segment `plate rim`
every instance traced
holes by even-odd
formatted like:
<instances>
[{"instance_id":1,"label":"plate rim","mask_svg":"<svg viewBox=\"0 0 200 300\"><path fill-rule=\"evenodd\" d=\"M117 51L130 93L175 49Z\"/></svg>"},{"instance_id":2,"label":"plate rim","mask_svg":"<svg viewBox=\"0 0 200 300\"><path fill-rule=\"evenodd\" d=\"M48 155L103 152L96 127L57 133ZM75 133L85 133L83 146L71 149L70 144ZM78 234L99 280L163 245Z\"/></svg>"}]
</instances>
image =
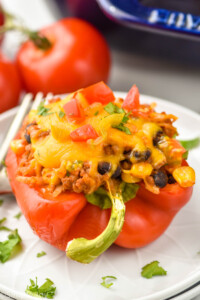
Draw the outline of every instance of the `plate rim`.
<instances>
[{"instance_id":1,"label":"plate rim","mask_svg":"<svg viewBox=\"0 0 200 300\"><path fill-rule=\"evenodd\" d=\"M190 287L199 281L200 269L193 274L188 278L183 280L177 284L167 288L161 291L156 292L150 295L144 296L137 298L137 300L155 300L166 299L171 297L186 289ZM186 114L190 114L190 117L195 118L200 123L200 115L194 111L179 104L168 101L161 98L156 97L143 94L141 94L141 102L145 102L145 101L149 103L154 102L158 103L159 106L163 104L169 106L170 110L174 108ZM34 299L26 294L19 291L16 291L0 283L0 292L4 293L7 297L11 297L11 299L26 300ZM0 115L0 122L2 122L6 119L10 117L14 116L19 107L19 106L15 107L5 112ZM125 97L126 92L118 91L114 91L115 97ZM61 97L65 97L67 95L62 93Z\"/></svg>"}]
</instances>

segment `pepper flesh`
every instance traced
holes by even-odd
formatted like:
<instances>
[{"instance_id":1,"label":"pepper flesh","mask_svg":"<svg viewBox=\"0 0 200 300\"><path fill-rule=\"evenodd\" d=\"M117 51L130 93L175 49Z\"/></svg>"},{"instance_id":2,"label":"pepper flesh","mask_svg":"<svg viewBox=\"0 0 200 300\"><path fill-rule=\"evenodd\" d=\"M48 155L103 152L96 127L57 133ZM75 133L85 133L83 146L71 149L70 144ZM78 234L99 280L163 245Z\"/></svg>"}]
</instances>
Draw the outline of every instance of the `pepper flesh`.
<instances>
[{"instance_id":1,"label":"pepper flesh","mask_svg":"<svg viewBox=\"0 0 200 300\"><path fill-rule=\"evenodd\" d=\"M43 240L64 251L65 251L67 243L75 238L83 237L87 239L94 239L104 231L110 219L110 209L103 210L87 202L84 195L67 192L55 197L46 194L42 194L40 190L32 188L25 184L17 181L15 176L18 165L17 157L10 149L6 159L7 171L10 182L18 203L29 224L37 235ZM156 195L145 189L144 184L140 184L140 187L135 198L126 203L126 213L123 227L118 237L114 243L126 248L135 248L142 247L150 243L159 237L167 228L178 211L188 202L192 195L193 187L183 188L176 183L168 185L161 190L160 194Z\"/></svg>"}]
</instances>

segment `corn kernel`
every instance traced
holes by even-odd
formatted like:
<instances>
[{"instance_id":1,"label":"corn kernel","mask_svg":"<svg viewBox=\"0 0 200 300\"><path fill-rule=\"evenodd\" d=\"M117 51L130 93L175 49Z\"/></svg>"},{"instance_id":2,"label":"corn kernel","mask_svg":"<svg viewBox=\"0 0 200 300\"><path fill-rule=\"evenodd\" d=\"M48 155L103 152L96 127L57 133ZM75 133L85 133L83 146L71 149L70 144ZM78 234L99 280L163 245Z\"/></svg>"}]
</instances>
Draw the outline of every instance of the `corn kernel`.
<instances>
[{"instance_id":1,"label":"corn kernel","mask_svg":"<svg viewBox=\"0 0 200 300\"><path fill-rule=\"evenodd\" d=\"M133 176L129 173L122 172L122 175L121 176L123 181L129 183L136 183L141 181L142 180Z\"/></svg>"},{"instance_id":2,"label":"corn kernel","mask_svg":"<svg viewBox=\"0 0 200 300\"><path fill-rule=\"evenodd\" d=\"M133 165L130 171L130 172L134 177L141 178L145 178L145 177L150 175L152 172L153 168L151 164L144 162L140 162L142 163L137 163Z\"/></svg>"},{"instance_id":3,"label":"corn kernel","mask_svg":"<svg viewBox=\"0 0 200 300\"><path fill-rule=\"evenodd\" d=\"M13 140L10 145L11 149L16 155L20 155L23 154L24 150L25 152L25 146L23 140L19 139L15 140Z\"/></svg>"},{"instance_id":4,"label":"corn kernel","mask_svg":"<svg viewBox=\"0 0 200 300\"><path fill-rule=\"evenodd\" d=\"M176 168L173 172L173 176L177 182L178 182L181 187L188 187L192 186L195 182L195 174L194 170L190 167L186 166L181 166L183 167Z\"/></svg>"}]
</instances>

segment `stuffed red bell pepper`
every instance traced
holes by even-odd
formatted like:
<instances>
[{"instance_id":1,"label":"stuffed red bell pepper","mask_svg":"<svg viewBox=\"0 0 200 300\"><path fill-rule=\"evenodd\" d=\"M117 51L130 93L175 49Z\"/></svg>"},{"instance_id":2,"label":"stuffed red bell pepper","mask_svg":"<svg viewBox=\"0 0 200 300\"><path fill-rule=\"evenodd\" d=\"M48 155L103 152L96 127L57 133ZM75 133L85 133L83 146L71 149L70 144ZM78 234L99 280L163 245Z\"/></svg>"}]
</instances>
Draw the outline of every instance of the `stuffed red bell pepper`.
<instances>
[{"instance_id":1,"label":"stuffed red bell pepper","mask_svg":"<svg viewBox=\"0 0 200 300\"><path fill-rule=\"evenodd\" d=\"M55 98L48 102L44 102L39 105L38 109L29 113L16 139L12 141L6 160L8 174L14 194L21 209L32 229L41 239L66 252L69 257L83 263L89 263L114 243L124 248L135 248L144 246L156 239L164 232L176 214L190 199L195 178L194 170L189 166L183 158L185 150L174 137L178 133L172 123L177 119L173 114L159 113L155 111L154 105L140 104L139 97L139 92L136 86L132 87L125 99L115 98L114 93L101 81L94 85L71 94L63 99Z\"/></svg>"}]
</instances>

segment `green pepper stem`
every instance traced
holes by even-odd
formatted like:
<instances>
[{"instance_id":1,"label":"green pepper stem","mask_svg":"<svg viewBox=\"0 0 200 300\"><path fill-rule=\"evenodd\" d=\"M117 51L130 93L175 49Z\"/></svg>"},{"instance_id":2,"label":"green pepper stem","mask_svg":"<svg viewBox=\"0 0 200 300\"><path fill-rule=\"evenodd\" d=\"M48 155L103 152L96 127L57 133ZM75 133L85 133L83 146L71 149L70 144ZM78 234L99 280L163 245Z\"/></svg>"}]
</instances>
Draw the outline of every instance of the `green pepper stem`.
<instances>
[{"instance_id":1,"label":"green pepper stem","mask_svg":"<svg viewBox=\"0 0 200 300\"><path fill-rule=\"evenodd\" d=\"M3 10L2 9L2 13L4 14L4 25L0 26L0 34L2 34L8 31L12 31L15 30L22 33L23 34L29 38L35 45L37 47L40 49L44 50L48 50L52 45L50 41L43 35L37 31L32 31L26 27L13 15Z\"/></svg>"},{"instance_id":2,"label":"green pepper stem","mask_svg":"<svg viewBox=\"0 0 200 300\"><path fill-rule=\"evenodd\" d=\"M110 219L108 224L106 228L99 236L94 239L90 240L84 238L80 238L74 239L67 244L66 253L68 257L79 262L87 264L91 262L101 254L109 248L116 239L120 233L124 222L125 210L125 206L123 201L122 194L116 193L113 197L111 194L112 207Z\"/></svg>"}]
</instances>

